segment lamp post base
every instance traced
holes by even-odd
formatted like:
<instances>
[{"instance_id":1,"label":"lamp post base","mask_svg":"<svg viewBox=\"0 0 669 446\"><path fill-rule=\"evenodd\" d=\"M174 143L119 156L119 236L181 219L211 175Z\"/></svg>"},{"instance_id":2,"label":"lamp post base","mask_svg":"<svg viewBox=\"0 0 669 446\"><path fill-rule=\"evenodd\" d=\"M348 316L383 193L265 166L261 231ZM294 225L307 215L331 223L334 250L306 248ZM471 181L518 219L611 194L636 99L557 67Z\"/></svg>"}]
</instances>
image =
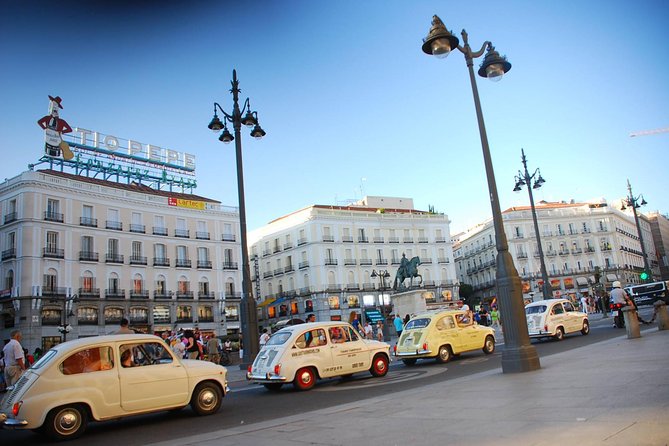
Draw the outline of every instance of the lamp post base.
<instances>
[{"instance_id":1,"label":"lamp post base","mask_svg":"<svg viewBox=\"0 0 669 446\"><path fill-rule=\"evenodd\" d=\"M534 346L529 345L512 348L505 347L502 353L502 367L503 373L519 373L537 370L540 369L540 364L539 357Z\"/></svg>"}]
</instances>

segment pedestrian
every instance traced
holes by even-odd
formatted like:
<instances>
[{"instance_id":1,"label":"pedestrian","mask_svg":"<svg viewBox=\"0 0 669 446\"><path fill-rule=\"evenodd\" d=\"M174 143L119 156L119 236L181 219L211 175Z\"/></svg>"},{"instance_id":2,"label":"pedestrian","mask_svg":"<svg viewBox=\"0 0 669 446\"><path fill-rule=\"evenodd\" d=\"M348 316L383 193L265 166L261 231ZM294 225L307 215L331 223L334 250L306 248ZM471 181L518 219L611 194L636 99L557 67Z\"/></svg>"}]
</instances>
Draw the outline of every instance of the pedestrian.
<instances>
[{"instance_id":1,"label":"pedestrian","mask_svg":"<svg viewBox=\"0 0 669 446\"><path fill-rule=\"evenodd\" d=\"M36 347L38 348L35 348L33 355L35 361L37 361L42 357L43 353L41 348L40 347Z\"/></svg>"},{"instance_id":2,"label":"pedestrian","mask_svg":"<svg viewBox=\"0 0 669 446\"><path fill-rule=\"evenodd\" d=\"M125 317L121 319L119 329L114 332L113 334L135 334L135 331L129 328L129 320Z\"/></svg>"},{"instance_id":3,"label":"pedestrian","mask_svg":"<svg viewBox=\"0 0 669 446\"><path fill-rule=\"evenodd\" d=\"M377 324L377 335L376 333L377 339L378 341L382 341L384 340L383 329L383 325L382 321L378 321Z\"/></svg>"},{"instance_id":4,"label":"pedestrian","mask_svg":"<svg viewBox=\"0 0 669 446\"><path fill-rule=\"evenodd\" d=\"M395 329L397 333L398 341L399 343L399 337L400 339L404 326L404 324L402 319L399 314L396 314L394 319L393 322Z\"/></svg>"},{"instance_id":5,"label":"pedestrian","mask_svg":"<svg viewBox=\"0 0 669 446\"><path fill-rule=\"evenodd\" d=\"M188 359L197 359L199 355L199 350L198 343L195 337L194 332L190 329L184 330L184 338L186 342L185 348Z\"/></svg>"},{"instance_id":6,"label":"pedestrian","mask_svg":"<svg viewBox=\"0 0 669 446\"><path fill-rule=\"evenodd\" d=\"M6 390L6 386L4 374L5 367L4 358L4 351L0 350L0 392L5 392Z\"/></svg>"},{"instance_id":7,"label":"pedestrian","mask_svg":"<svg viewBox=\"0 0 669 446\"><path fill-rule=\"evenodd\" d=\"M373 328L369 322L370 321L367 321L364 326L364 330L365 338L371 340L373 340Z\"/></svg>"},{"instance_id":8,"label":"pedestrian","mask_svg":"<svg viewBox=\"0 0 669 446\"><path fill-rule=\"evenodd\" d=\"M357 312L354 311L350 313L349 318L349 322L358 333L362 332L361 331L360 318L359 320Z\"/></svg>"},{"instance_id":9,"label":"pedestrian","mask_svg":"<svg viewBox=\"0 0 669 446\"><path fill-rule=\"evenodd\" d=\"M403 322L404 326L406 326L406 325L410 320L410 315L408 314L406 314L404 319Z\"/></svg>"},{"instance_id":10,"label":"pedestrian","mask_svg":"<svg viewBox=\"0 0 669 446\"><path fill-rule=\"evenodd\" d=\"M263 328L262 333L259 339L259 343L260 347L261 348L266 345L270 338L270 336L267 328Z\"/></svg>"},{"instance_id":11,"label":"pedestrian","mask_svg":"<svg viewBox=\"0 0 669 446\"><path fill-rule=\"evenodd\" d=\"M315 314L312 313L308 315L306 321L308 323L312 322L316 322L316 319Z\"/></svg>"},{"instance_id":12,"label":"pedestrian","mask_svg":"<svg viewBox=\"0 0 669 446\"><path fill-rule=\"evenodd\" d=\"M581 294L580 301L582 309L582 312L588 314L589 310L588 300L586 296L582 295Z\"/></svg>"},{"instance_id":13,"label":"pedestrian","mask_svg":"<svg viewBox=\"0 0 669 446\"><path fill-rule=\"evenodd\" d=\"M185 344L179 338L175 336L172 340L171 342L171 346L172 350L179 359L184 359L185 353Z\"/></svg>"},{"instance_id":14,"label":"pedestrian","mask_svg":"<svg viewBox=\"0 0 669 446\"><path fill-rule=\"evenodd\" d=\"M499 313L496 306L493 306L491 311L490 313L492 324L491 322L492 327L498 327L500 326L499 321Z\"/></svg>"},{"instance_id":15,"label":"pedestrian","mask_svg":"<svg viewBox=\"0 0 669 446\"><path fill-rule=\"evenodd\" d=\"M3 349L5 366L4 375L6 386L11 386L15 384L26 369L26 365L25 361L24 352L20 342L22 338L22 334L20 330L13 330L10 334L11 338L9 342L5 345Z\"/></svg>"},{"instance_id":16,"label":"pedestrian","mask_svg":"<svg viewBox=\"0 0 669 446\"><path fill-rule=\"evenodd\" d=\"M207 343L207 353L209 361L219 365L220 360L219 345L219 339L213 334L209 336Z\"/></svg>"}]
</instances>

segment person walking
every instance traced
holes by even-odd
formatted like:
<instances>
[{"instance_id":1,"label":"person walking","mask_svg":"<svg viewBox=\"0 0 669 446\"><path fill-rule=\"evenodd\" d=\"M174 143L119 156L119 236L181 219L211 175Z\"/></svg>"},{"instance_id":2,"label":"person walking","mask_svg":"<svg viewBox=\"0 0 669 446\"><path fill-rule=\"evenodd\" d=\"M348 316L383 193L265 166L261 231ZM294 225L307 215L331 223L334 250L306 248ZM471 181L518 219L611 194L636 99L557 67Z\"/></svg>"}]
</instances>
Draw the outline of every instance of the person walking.
<instances>
[{"instance_id":1,"label":"person walking","mask_svg":"<svg viewBox=\"0 0 669 446\"><path fill-rule=\"evenodd\" d=\"M393 322L396 332L397 332L398 341L398 343L401 336L404 326L403 320L402 319L399 314L396 314L394 319Z\"/></svg>"},{"instance_id":2,"label":"person walking","mask_svg":"<svg viewBox=\"0 0 669 446\"><path fill-rule=\"evenodd\" d=\"M121 319L119 329L114 332L113 334L135 334L135 331L129 328L129 320L125 317Z\"/></svg>"},{"instance_id":3,"label":"person walking","mask_svg":"<svg viewBox=\"0 0 669 446\"><path fill-rule=\"evenodd\" d=\"M219 365L220 361L220 347L218 338L213 334L209 336L206 347L207 349L207 353L209 361Z\"/></svg>"},{"instance_id":4,"label":"person walking","mask_svg":"<svg viewBox=\"0 0 669 446\"><path fill-rule=\"evenodd\" d=\"M383 331L383 325L382 321L378 321L377 324L377 332L376 337L377 335L377 340L383 342L384 338Z\"/></svg>"},{"instance_id":5,"label":"person walking","mask_svg":"<svg viewBox=\"0 0 669 446\"><path fill-rule=\"evenodd\" d=\"M199 354L199 350L198 343L192 330L188 329L184 331L184 338L187 342L186 349L188 359L198 359Z\"/></svg>"},{"instance_id":6,"label":"person walking","mask_svg":"<svg viewBox=\"0 0 669 446\"><path fill-rule=\"evenodd\" d=\"M371 340L373 340L373 328L369 322L370 321L367 321L364 326L364 330L365 338Z\"/></svg>"},{"instance_id":7,"label":"person walking","mask_svg":"<svg viewBox=\"0 0 669 446\"><path fill-rule=\"evenodd\" d=\"M581 294L580 301L582 309L582 312L588 314L589 312L588 298L586 296L582 295Z\"/></svg>"},{"instance_id":8,"label":"person walking","mask_svg":"<svg viewBox=\"0 0 669 446\"><path fill-rule=\"evenodd\" d=\"M26 365L25 361L24 352L20 342L22 338L22 334L20 330L14 330L10 333L11 339L3 348L5 369L4 374L5 382L7 387L14 385L19 379L22 374L26 369Z\"/></svg>"},{"instance_id":9,"label":"person walking","mask_svg":"<svg viewBox=\"0 0 669 446\"><path fill-rule=\"evenodd\" d=\"M495 328L499 327L500 326L499 321L499 313L496 306L493 306L490 313L491 321L491 326Z\"/></svg>"},{"instance_id":10,"label":"person walking","mask_svg":"<svg viewBox=\"0 0 669 446\"><path fill-rule=\"evenodd\" d=\"M267 328L263 328L262 333L260 336L259 341L260 348L261 348L266 345L270 338L270 336Z\"/></svg>"}]
</instances>

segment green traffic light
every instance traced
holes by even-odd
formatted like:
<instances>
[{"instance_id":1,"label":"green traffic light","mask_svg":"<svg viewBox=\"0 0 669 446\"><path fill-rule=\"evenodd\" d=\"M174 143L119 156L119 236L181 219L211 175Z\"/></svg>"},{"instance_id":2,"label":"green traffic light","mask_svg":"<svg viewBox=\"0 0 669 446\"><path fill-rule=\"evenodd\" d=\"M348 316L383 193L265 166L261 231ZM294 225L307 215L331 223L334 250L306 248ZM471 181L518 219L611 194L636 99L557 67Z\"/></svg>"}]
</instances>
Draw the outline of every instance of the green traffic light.
<instances>
[{"instance_id":1,"label":"green traffic light","mask_svg":"<svg viewBox=\"0 0 669 446\"><path fill-rule=\"evenodd\" d=\"M647 280L649 278L649 274L645 271L640 274L640 279L643 280Z\"/></svg>"}]
</instances>

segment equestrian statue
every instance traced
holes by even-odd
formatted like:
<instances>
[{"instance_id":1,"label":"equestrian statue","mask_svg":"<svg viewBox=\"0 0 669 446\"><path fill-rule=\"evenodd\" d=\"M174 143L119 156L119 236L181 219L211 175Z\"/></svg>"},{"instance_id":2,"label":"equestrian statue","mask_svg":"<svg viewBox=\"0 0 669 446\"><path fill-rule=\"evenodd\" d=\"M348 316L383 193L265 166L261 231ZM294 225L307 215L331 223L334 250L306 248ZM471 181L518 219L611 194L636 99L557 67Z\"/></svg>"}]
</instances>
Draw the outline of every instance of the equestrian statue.
<instances>
[{"instance_id":1,"label":"equestrian statue","mask_svg":"<svg viewBox=\"0 0 669 446\"><path fill-rule=\"evenodd\" d=\"M413 286L413 278L419 277L420 281L419 285L422 284L422 276L418 272L418 267L420 264L420 260L417 255L410 260L407 259L403 252L402 258L393 283L393 289L395 290L402 291L408 289L404 285L405 279L410 279L409 289Z\"/></svg>"}]
</instances>

